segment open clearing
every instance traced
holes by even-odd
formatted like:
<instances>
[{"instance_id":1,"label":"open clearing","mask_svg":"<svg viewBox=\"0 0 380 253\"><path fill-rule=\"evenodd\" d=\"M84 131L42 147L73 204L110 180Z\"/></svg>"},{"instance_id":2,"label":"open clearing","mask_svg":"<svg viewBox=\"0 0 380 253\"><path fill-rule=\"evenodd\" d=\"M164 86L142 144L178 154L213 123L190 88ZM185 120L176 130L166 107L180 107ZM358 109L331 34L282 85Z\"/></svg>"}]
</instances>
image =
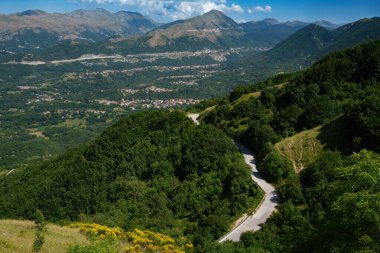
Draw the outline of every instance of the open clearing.
<instances>
[{"instance_id":1,"label":"open clearing","mask_svg":"<svg viewBox=\"0 0 380 253\"><path fill-rule=\"evenodd\" d=\"M34 222L21 220L0 220L0 253L28 253L32 252L32 246L35 239L35 227ZM84 245L89 243L89 242L85 235L81 234L78 229L74 229L57 226L58 225L48 224L44 233L45 238L45 242L40 252L41 253L65 253L69 245L76 244Z\"/></svg>"},{"instance_id":2,"label":"open clearing","mask_svg":"<svg viewBox=\"0 0 380 253\"><path fill-rule=\"evenodd\" d=\"M297 173L301 171L306 167L314 163L323 150L323 146L317 138L320 134L321 126L305 131L299 133L293 136L287 138L275 144L275 149L288 158L292 163L294 168Z\"/></svg>"}]
</instances>

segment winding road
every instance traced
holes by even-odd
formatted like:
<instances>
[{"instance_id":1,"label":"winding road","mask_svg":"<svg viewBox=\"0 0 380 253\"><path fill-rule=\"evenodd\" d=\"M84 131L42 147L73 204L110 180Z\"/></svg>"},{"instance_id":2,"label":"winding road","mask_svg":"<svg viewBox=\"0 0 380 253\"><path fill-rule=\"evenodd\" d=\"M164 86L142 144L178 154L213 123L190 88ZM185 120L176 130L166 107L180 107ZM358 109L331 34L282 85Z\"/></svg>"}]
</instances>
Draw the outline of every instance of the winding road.
<instances>
[{"instance_id":1,"label":"winding road","mask_svg":"<svg viewBox=\"0 0 380 253\"><path fill-rule=\"evenodd\" d=\"M276 209L276 207L278 204L278 195L274 187L263 179L256 167L254 155L250 149L246 147L242 144L238 142L234 141L235 144L239 149L243 155L246 164L250 166L252 170L252 177L253 181L257 183L262 190L264 191L265 195L262 201L256 210L255 213L250 216L246 216L246 217L240 224L236 226L228 233L219 240L220 243L228 240L233 241L239 241L242 233L249 231L256 231L262 228L261 227ZM199 126L199 121L197 120L200 114L189 114L188 116Z\"/></svg>"}]
</instances>

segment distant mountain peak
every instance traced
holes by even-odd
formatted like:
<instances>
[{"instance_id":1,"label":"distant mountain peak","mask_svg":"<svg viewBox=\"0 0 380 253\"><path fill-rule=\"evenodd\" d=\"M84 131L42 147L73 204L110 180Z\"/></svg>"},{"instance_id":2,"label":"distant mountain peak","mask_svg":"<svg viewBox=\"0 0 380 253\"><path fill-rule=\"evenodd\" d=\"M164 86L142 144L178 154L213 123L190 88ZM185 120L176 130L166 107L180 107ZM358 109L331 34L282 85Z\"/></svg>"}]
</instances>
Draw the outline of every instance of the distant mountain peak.
<instances>
[{"instance_id":1,"label":"distant mountain peak","mask_svg":"<svg viewBox=\"0 0 380 253\"><path fill-rule=\"evenodd\" d=\"M374 17L370 18L363 18L357 21L350 23L353 24L363 23L370 22L378 22L380 21L380 17Z\"/></svg>"},{"instance_id":2,"label":"distant mountain peak","mask_svg":"<svg viewBox=\"0 0 380 253\"><path fill-rule=\"evenodd\" d=\"M143 15L137 12L124 11L123 9L123 11L119 11L114 14L121 14L134 15L143 17Z\"/></svg>"},{"instance_id":3,"label":"distant mountain peak","mask_svg":"<svg viewBox=\"0 0 380 253\"><path fill-rule=\"evenodd\" d=\"M284 23L290 26L305 26L309 23L302 22L304 21L295 20L293 21L288 21Z\"/></svg>"},{"instance_id":4,"label":"distant mountain peak","mask_svg":"<svg viewBox=\"0 0 380 253\"><path fill-rule=\"evenodd\" d=\"M217 10L212 10L202 15L194 17L184 21L184 22L193 23L198 30L200 27L205 28L221 28L219 29L238 27L239 25L232 19L226 15L222 12Z\"/></svg>"},{"instance_id":5,"label":"distant mountain peak","mask_svg":"<svg viewBox=\"0 0 380 253\"><path fill-rule=\"evenodd\" d=\"M305 58L312 57L315 52L317 52L326 45L326 43L330 42L332 38L332 33L327 29L317 24L313 23L300 29L289 37L278 44L271 50L268 53L271 57L276 58L283 60L288 59L292 59Z\"/></svg>"},{"instance_id":6,"label":"distant mountain peak","mask_svg":"<svg viewBox=\"0 0 380 253\"><path fill-rule=\"evenodd\" d=\"M262 21L268 24L273 24L271 25L275 24L279 24L281 23L277 20L273 18L266 18Z\"/></svg>"},{"instance_id":7,"label":"distant mountain peak","mask_svg":"<svg viewBox=\"0 0 380 253\"><path fill-rule=\"evenodd\" d=\"M323 28L323 26L321 24L317 23L312 23L308 24L305 28L305 29L318 28Z\"/></svg>"},{"instance_id":8,"label":"distant mountain peak","mask_svg":"<svg viewBox=\"0 0 380 253\"><path fill-rule=\"evenodd\" d=\"M92 11L102 13L108 13L106 14L111 13L105 9L101 8L97 8Z\"/></svg>"},{"instance_id":9,"label":"distant mountain peak","mask_svg":"<svg viewBox=\"0 0 380 253\"><path fill-rule=\"evenodd\" d=\"M335 29L340 26L340 25L332 23L332 22L325 20L320 20L322 21L317 21L313 23L316 24L317 24L323 27L331 30Z\"/></svg>"},{"instance_id":10,"label":"distant mountain peak","mask_svg":"<svg viewBox=\"0 0 380 253\"><path fill-rule=\"evenodd\" d=\"M367 22L371 19L367 18L363 18L357 21L358 22Z\"/></svg>"},{"instance_id":11,"label":"distant mountain peak","mask_svg":"<svg viewBox=\"0 0 380 253\"><path fill-rule=\"evenodd\" d=\"M150 47L154 47L174 44L180 37L182 41L195 39L209 45L214 45L218 44L220 40L225 40L225 38L232 38L236 41L241 39L239 38L244 35L241 26L237 24L234 20L225 15L223 12L216 10L212 10L202 15L193 17L185 20L178 20L160 27L147 35L147 44Z\"/></svg>"},{"instance_id":12,"label":"distant mountain peak","mask_svg":"<svg viewBox=\"0 0 380 253\"><path fill-rule=\"evenodd\" d=\"M332 22L325 20L322 20L318 22L322 23L331 24L332 24Z\"/></svg>"},{"instance_id":13,"label":"distant mountain peak","mask_svg":"<svg viewBox=\"0 0 380 253\"><path fill-rule=\"evenodd\" d=\"M108 11L102 8L98 8L94 9L79 9L71 12L71 13L79 15L86 15L99 14L103 14L110 15L112 14Z\"/></svg>"},{"instance_id":14,"label":"distant mountain peak","mask_svg":"<svg viewBox=\"0 0 380 253\"><path fill-rule=\"evenodd\" d=\"M226 16L224 13L218 10L214 10L216 9L212 10L208 12L207 12L201 16L208 15L216 15L221 16L219 15Z\"/></svg>"},{"instance_id":15,"label":"distant mountain peak","mask_svg":"<svg viewBox=\"0 0 380 253\"><path fill-rule=\"evenodd\" d=\"M22 12L5 15L0 15L0 54L2 50L18 52L26 52L49 47L57 45L63 41L79 41L96 42L104 40L117 35L128 36L135 36L144 34L156 28L158 24L149 18L137 13L122 12L116 14L101 8L95 9L81 9L64 13L47 13L40 10L27 10Z\"/></svg>"},{"instance_id":16,"label":"distant mountain peak","mask_svg":"<svg viewBox=\"0 0 380 253\"><path fill-rule=\"evenodd\" d=\"M34 9L36 10L27 10L20 13L18 13L15 15L22 16L33 16L38 15L45 14L47 13L39 9Z\"/></svg>"},{"instance_id":17,"label":"distant mountain peak","mask_svg":"<svg viewBox=\"0 0 380 253\"><path fill-rule=\"evenodd\" d=\"M372 26L372 30L375 31L379 30L380 24L380 17L375 17L371 18L364 18L341 26L334 31L338 33L344 31L346 31L352 29L356 29L359 27L364 26L364 27L368 25L368 26Z\"/></svg>"}]
</instances>

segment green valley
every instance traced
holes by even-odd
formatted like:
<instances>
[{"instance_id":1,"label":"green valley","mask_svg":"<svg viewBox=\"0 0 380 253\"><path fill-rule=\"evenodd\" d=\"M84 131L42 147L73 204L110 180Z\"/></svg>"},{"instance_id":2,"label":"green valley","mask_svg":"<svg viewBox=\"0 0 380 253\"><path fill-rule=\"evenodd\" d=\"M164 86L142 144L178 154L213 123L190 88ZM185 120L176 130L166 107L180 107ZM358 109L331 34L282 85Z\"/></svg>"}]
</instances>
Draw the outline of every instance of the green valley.
<instances>
[{"instance_id":1,"label":"green valley","mask_svg":"<svg viewBox=\"0 0 380 253\"><path fill-rule=\"evenodd\" d=\"M9 55L0 59L0 146L2 153L0 157L0 167L11 168L23 167L63 153L66 149L78 146L92 139L113 122L137 110L172 108L185 108L206 99L226 94L239 85L248 86L263 80L275 73L285 72L297 70L301 61L303 66L307 66L314 60L330 51L355 45L373 39L379 38L376 28L379 23L378 18L353 23L334 30L328 30L319 25L302 23L296 25L276 22L271 20L243 25L247 30L245 36L241 26L220 12L215 11L182 22L167 24L148 34L139 37L138 41L130 41L131 37L115 38L95 43L66 41L56 46L26 54ZM222 29L225 33L219 34L217 42L213 43L189 42L198 36L208 40L207 33L186 33L187 29L194 31L205 29ZM246 34L270 33L272 37L288 38L280 42L274 39L268 44L255 42ZM168 45L146 46L155 33L171 38ZM84 123L80 125L64 124L72 120L80 120ZM230 35L236 43L226 43ZM313 55L306 56L305 52L313 51Z\"/></svg>"},{"instance_id":2,"label":"green valley","mask_svg":"<svg viewBox=\"0 0 380 253\"><path fill-rule=\"evenodd\" d=\"M64 223L71 221L92 222L121 227L128 231L138 228L154 230L177 238L185 236L191 240L196 252L302 252L305 246L316 252L325 252L334 248L341 252L366 249L371 253L378 250L378 227L374 221L379 217L378 198L379 134L378 71L380 45L378 41L329 55L304 72L276 76L254 86L238 87L227 97L205 101L190 110L202 110L202 124L198 127L180 111L148 111L133 114L108 128L94 141L38 165L20 169L0 179L0 213L2 218L32 218L33 210L41 209L49 220ZM259 171L276 186L280 199L278 210L256 233L247 232L242 235L240 242L218 244L216 240L225 233L234 220L257 204L261 197L258 187L250 180L249 171L236 148L225 134L209 124L220 128L231 137L241 141L254 150ZM70 120L59 126L84 126L84 121ZM348 226L353 233L344 234ZM363 211L367 215L362 217L356 216Z\"/></svg>"},{"instance_id":3,"label":"green valley","mask_svg":"<svg viewBox=\"0 0 380 253\"><path fill-rule=\"evenodd\" d=\"M0 17L0 253L58 252L77 253L380 253L380 20L376 12L379 3L363 1L359 4L321 1L300 4L268 3L263 6L237 0L125 1L77 1L53 0L39 1L36 5L61 12L50 12L39 9L13 12L19 0L1 3L8 8ZM289 17L302 17L309 21L277 21ZM155 22L149 15L165 23ZM25 0L22 5L33 7ZM73 10L75 5L85 9Z\"/></svg>"}]
</instances>

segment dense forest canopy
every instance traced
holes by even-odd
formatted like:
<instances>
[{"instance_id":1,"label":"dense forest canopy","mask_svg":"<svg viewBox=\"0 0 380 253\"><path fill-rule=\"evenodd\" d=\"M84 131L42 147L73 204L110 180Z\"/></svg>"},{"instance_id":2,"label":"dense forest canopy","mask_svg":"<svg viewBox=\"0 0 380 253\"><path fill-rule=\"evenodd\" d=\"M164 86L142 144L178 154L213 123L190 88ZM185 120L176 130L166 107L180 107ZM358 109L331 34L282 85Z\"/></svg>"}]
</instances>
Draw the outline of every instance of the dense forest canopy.
<instances>
[{"instance_id":1,"label":"dense forest canopy","mask_svg":"<svg viewBox=\"0 0 380 253\"><path fill-rule=\"evenodd\" d=\"M334 53L317 62L308 70L294 74L284 74L271 78L257 86L237 87L228 98L221 101L216 108L209 113L204 120L226 130L236 138L252 142L248 144L260 153L267 142L275 143L278 139L294 135L295 133L321 125L343 114L350 123L350 128L344 129L347 134L349 147L347 149L357 151L364 147L379 151L380 134L378 130L379 120L379 93L378 82L380 78L380 40L348 50ZM238 100L242 96L259 90L259 97L257 100L254 95L250 99ZM354 139L361 140L357 147L352 146Z\"/></svg>"},{"instance_id":2,"label":"dense forest canopy","mask_svg":"<svg viewBox=\"0 0 380 253\"><path fill-rule=\"evenodd\" d=\"M250 177L250 170L245 164L238 150L227 136L221 131L209 126L197 126L182 112L150 111L135 114L108 128L94 141L80 148L74 149L57 158L12 174L0 180L0 213L2 218L31 218L34 210L40 209L50 221L73 220L93 221L130 230L136 228L147 228L165 232L174 236L187 235L195 241L214 240L223 234L234 219L253 205L261 195Z\"/></svg>"},{"instance_id":3,"label":"dense forest canopy","mask_svg":"<svg viewBox=\"0 0 380 253\"><path fill-rule=\"evenodd\" d=\"M379 192L380 172L380 88L380 40L347 50L334 53L315 63L311 68L301 72L278 75L254 86L238 87L226 97L203 102L191 109L200 111L203 124L197 126L181 111L149 111L134 114L106 129L96 140L42 164L20 170L0 179L0 218L30 218L36 209L41 209L49 220L62 222L76 220L122 227L127 230L145 228L169 234L174 237L186 235L194 244L196 252L306 252L365 252L380 252L380 196ZM255 152L259 170L267 180L275 185L279 193L281 203L279 209L260 231L243 233L240 242L219 244L215 241L241 213L253 207L260 199L260 192L250 179L250 172L237 149L227 135L244 143ZM301 149L300 167L296 162L297 149Z\"/></svg>"},{"instance_id":4,"label":"dense forest canopy","mask_svg":"<svg viewBox=\"0 0 380 253\"><path fill-rule=\"evenodd\" d=\"M308 70L292 74L284 74L271 78L257 86L239 87L223 99L203 102L203 107L213 106L201 113L204 123L213 124L251 147L257 154L258 167L267 180L275 184L279 192L282 203L277 214L257 232L243 234L240 243L210 246L203 252L306 252L347 252L379 252L380 248L380 210L379 178L380 172L380 99L379 81L380 77L380 40L329 55L316 63ZM298 159L305 164L296 172L295 163ZM196 106L193 110L202 109L202 106Z\"/></svg>"}]
</instances>

